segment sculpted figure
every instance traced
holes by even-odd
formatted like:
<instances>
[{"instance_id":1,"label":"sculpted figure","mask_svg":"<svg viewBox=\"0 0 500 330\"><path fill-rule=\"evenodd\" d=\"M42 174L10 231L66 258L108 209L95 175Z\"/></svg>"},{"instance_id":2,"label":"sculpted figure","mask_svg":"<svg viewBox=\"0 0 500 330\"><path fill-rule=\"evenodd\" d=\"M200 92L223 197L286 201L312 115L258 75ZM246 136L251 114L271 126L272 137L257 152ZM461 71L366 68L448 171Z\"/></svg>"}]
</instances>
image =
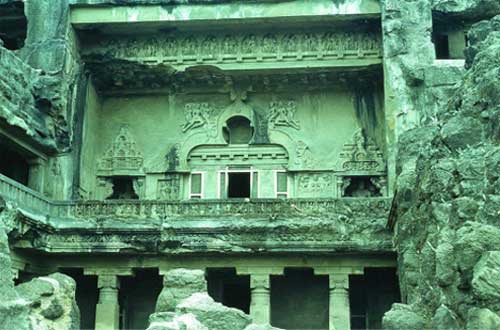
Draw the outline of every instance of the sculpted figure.
<instances>
[{"instance_id":1,"label":"sculpted figure","mask_svg":"<svg viewBox=\"0 0 500 330\"><path fill-rule=\"evenodd\" d=\"M265 53L275 53L277 50L277 41L274 35L270 34L266 34L268 35L264 36L262 44L262 52Z\"/></svg>"},{"instance_id":2,"label":"sculpted figure","mask_svg":"<svg viewBox=\"0 0 500 330\"><path fill-rule=\"evenodd\" d=\"M296 34L290 34L286 36L284 40L284 47L286 52L295 52L296 50L296 45L298 45L298 38Z\"/></svg>"},{"instance_id":3,"label":"sculpted figure","mask_svg":"<svg viewBox=\"0 0 500 330\"><path fill-rule=\"evenodd\" d=\"M217 45L216 38L213 36L208 36L203 42L202 47L202 51L205 56L205 54L212 57L214 57L218 53L217 49Z\"/></svg>"},{"instance_id":4,"label":"sculpted figure","mask_svg":"<svg viewBox=\"0 0 500 330\"><path fill-rule=\"evenodd\" d=\"M294 115L296 111L296 103L293 101L284 102L280 101L273 101L270 105L270 111L268 119L269 121L269 125L272 129L273 127L278 126L290 127L298 130L300 127L298 123L294 118Z\"/></svg>"},{"instance_id":5,"label":"sculpted figure","mask_svg":"<svg viewBox=\"0 0 500 330\"><path fill-rule=\"evenodd\" d=\"M256 50L256 36L252 34L247 36L243 39L242 45L242 49L241 50L243 53L250 54L255 52Z\"/></svg>"},{"instance_id":6,"label":"sculpted figure","mask_svg":"<svg viewBox=\"0 0 500 330\"><path fill-rule=\"evenodd\" d=\"M185 117L186 121L182 127L183 133L196 128L202 127L209 124L209 119L211 111L207 103L189 103L185 105Z\"/></svg>"}]
</instances>

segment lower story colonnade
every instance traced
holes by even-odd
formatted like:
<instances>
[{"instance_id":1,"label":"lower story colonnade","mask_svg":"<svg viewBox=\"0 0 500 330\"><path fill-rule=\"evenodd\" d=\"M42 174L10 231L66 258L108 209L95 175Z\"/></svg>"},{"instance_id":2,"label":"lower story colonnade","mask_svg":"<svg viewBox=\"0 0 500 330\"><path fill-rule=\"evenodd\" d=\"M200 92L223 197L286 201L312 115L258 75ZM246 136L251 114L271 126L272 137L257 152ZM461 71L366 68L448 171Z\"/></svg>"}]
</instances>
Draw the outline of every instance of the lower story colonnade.
<instances>
[{"instance_id":1,"label":"lower story colonnade","mask_svg":"<svg viewBox=\"0 0 500 330\"><path fill-rule=\"evenodd\" d=\"M210 263L206 259L171 267L154 267L148 263L142 266L128 267L113 267L104 263L90 264L84 260L77 265L64 262L64 257L56 269L75 278L77 285L77 299L82 315L82 329L109 330L122 330L146 328L149 315L154 312L157 297L162 288L162 275L175 268L205 269L209 295L226 306L238 308L251 315L255 323L268 323L276 327L292 330L317 329L379 329L383 313L389 309L391 304L400 300L394 260L385 257L380 259L358 260L344 258L327 261L323 260L315 264L307 260L289 260L281 258L274 261L268 260L260 264L254 260L239 259L237 263L222 262ZM26 270L20 270L18 281L29 280Z\"/></svg>"}]
</instances>

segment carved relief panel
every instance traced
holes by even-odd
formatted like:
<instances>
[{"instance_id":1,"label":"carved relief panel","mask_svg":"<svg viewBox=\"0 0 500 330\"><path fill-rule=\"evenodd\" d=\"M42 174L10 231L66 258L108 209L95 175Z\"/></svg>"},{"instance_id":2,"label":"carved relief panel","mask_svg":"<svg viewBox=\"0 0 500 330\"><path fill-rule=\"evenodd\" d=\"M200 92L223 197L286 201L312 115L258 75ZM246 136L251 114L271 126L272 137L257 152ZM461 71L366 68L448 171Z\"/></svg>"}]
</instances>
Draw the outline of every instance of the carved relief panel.
<instances>
[{"instance_id":1,"label":"carved relief panel","mask_svg":"<svg viewBox=\"0 0 500 330\"><path fill-rule=\"evenodd\" d=\"M180 174L167 174L164 179L158 180L157 187L157 200L176 200L180 199L181 178Z\"/></svg>"},{"instance_id":2,"label":"carved relief panel","mask_svg":"<svg viewBox=\"0 0 500 330\"><path fill-rule=\"evenodd\" d=\"M305 172L303 173L298 173L296 176L296 190L298 193L298 197L334 197L334 177L332 173L326 172Z\"/></svg>"}]
</instances>

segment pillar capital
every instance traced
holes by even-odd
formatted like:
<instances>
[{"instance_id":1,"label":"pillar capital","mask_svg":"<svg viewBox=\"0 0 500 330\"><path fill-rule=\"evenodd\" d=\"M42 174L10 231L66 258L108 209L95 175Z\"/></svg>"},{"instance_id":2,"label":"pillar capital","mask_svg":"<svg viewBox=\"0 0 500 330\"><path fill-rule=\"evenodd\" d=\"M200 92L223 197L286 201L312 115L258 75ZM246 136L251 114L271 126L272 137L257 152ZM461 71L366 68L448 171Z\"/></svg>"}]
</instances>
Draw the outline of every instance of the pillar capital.
<instances>
[{"instance_id":1,"label":"pillar capital","mask_svg":"<svg viewBox=\"0 0 500 330\"><path fill-rule=\"evenodd\" d=\"M98 274L98 288L100 289L105 288L118 289L119 287L119 282L118 277L117 275L105 274Z\"/></svg>"},{"instance_id":2,"label":"pillar capital","mask_svg":"<svg viewBox=\"0 0 500 330\"><path fill-rule=\"evenodd\" d=\"M270 276L268 273L267 275L263 274L253 274L255 275L250 275L250 286L252 290L256 289L260 289L260 288L269 290L270 286Z\"/></svg>"},{"instance_id":3,"label":"pillar capital","mask_svg":"<svg viewBox=\"0 0 500 330\"><path fill-rule=\"evenodd\" d=\"M339 291L343 290L347 291L349 288L349 275L347 274L330 274L329 277L329 286L331 291Z\"/></svg>"}]
</instances>

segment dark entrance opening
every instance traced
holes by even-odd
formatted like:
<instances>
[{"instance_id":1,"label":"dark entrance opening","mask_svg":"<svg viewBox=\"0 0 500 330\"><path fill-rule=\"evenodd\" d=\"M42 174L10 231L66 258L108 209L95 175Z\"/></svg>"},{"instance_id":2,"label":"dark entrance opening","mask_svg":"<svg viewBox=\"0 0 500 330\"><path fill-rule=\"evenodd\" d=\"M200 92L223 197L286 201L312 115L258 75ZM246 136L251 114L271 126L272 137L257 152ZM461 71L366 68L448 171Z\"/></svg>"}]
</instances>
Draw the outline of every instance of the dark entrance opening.
<instances>
[{"instance_id":1,"label":"dark entrance opening","mask_svg":"<svg viewBox=\"0 0 500 330\"><path fill-rule=\"evenodd\" d=\"M28 160L19 153L15 151L11 148L7 146L0 144L0 173L21 184L27 186L29 179L29 167Z\"/></svg>"},{"instance_id":2,"label":"dark entrance opening","mask_svg":"<svg viewBox=\"0 0 500 330\"><path fill-rule=\"evenodd\" d=\"M228 307L236 308L248 314L249 313L251 296L250 289L250 276L241 275L237 275L235 268L208 268L206 273L208 293L215 301L219 302Z\"/></svg>"},{"instance_id":3,"label":"dark entrance opening","mask_svg":"<svg viewBox=\"0 0 500 330\"><path fill-rule=\"evenodd\" d=\"M450 53L448 35L444 34L434 34L433 37L433 41L435 49L437 59L450 59Z\"/></svg>"},{"instance_id":4,"label":"dark entrance opening","mask_svg":"<svg viewBox=\"0 0 500 330\"><path fill-rule=\"evenodd\" d=\"M228 198L250 198L251 188L250 182L251 176L249 172L245 172L241 173L228 173Z\"/></svg>"},{"instance_id":5,"label":"dark entrance opening","mask_svg":"<svg viewBox=\"0 0 500 330\"><path fill-rule=\"evenodd\" d=\"M112 179L113 187L113 194L106 199L138 199L138 195L135 192L133 185L133 178L127 177L118 177Z\"/></svg>"},{"instance_id":6,"label":"dark entrance opening","mask_svg":"<svg viewBox=\"0 0 500 330\"><path fill-rule=\"evenodd\" d=\"M313 269L286 268L283 276L271 276L271 324L276 327L291 330L328 329L329 325L329 285L328 276L324 275L314 275Z\"/></svg>"},{"instance_id":7,"label":"dark entrance opening","mask_svg":"<svg viewBox=\"0 0 500 330\"><path fill-rule=\"evenodd\" d=\"M79 268L71 268L66 269L61 269L62 273L66 274L74 279L76 283L76 289L75 298L80 311L80 329L87 329L91 330L95 329L95 323L96 305L98 302L98 297L97 276L87 275L83 275L83 269Z\"/></svg>"},{"instance_id":8,"label":"dark entrance opening","mask_svg":"<svg viewBox=\"0 0 500 330\"><path fill-rule=\"evenodd\" d=\"M157 299L163 287L162 278L159 274L157 269L137 269L134 276L121 277L119 297L120 309L120 329L126 330L129 329L147 329L149 322L149 316L154 312Z\"/></svg>"},{"instance_id":9,"label":"dark entrance opening","mask_svg":"<svg viewBox=\"0 0 500 330\"><path fill-rule=\"evenodd\" d=\"M24 11L24 2L20 1L7 1L7 4L0 4L0 44L3 43L4 48L11 50L17 50L23 48L27 33L27 20Z\"/></svg>"},{"instance_id":10,"label":"dark entrance opening","mask_svg":"<svg viewBox=\"0 0 500 330\"><path fill-rule=\"evenodd\" d=\"M350 177L351 181L349 185L345 190L345 197L375 197L382 196L380 189L375 186L371 181L371 177L367 176L354 176Z\"/></svg>"},{"instance_id":11,"label":"dark entrance opening","mask_svg":"<svg viewBox=\"0 0 500 330\"><path fill-rule=\"evenodd\" d=\"M349 278L349 290L351 317L351 329L355 330L378 329L382 329L382 318L384 313L388 311L393 303L400 302L400 297L398 281L395 268L365 268L365 275L351 275Z\"/></svg>"}]
</instances>

